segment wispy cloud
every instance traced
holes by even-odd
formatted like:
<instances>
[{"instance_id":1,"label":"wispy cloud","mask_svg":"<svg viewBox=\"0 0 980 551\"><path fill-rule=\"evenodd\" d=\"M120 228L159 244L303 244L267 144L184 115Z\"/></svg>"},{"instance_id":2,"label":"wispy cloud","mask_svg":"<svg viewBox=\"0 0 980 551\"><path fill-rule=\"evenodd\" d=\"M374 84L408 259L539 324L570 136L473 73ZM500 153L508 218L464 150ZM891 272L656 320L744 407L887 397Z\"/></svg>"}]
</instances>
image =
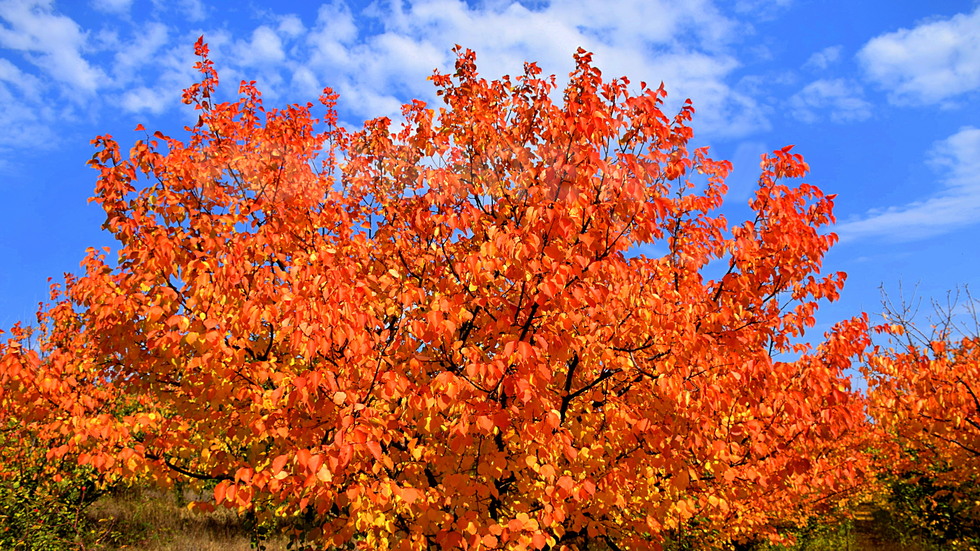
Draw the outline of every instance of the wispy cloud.
<instances>
[{"instance_id":1,"label":"wispy cloud","mask_svg":"<svg viewBox=\"0 0 980 551\"><path fill-rule=\"evenodd\" d=\"M253 12L262 16L232 30L216 9L198 0L152 0L138 5L129 0L90 0L84 4L101 12L102 23L86 27L59 11L56 0L0 0L0 45L15 54L0 69L0 82L9 106L4 118L10 125L39 130L59 116L38 106L64 96L77 114L95 119L108 107L125 113L162 114L179 107L180 90L195 80L191 43L203 33L224 82L255 79L269 100L297 101L316 97L325 85L342 93L341 107L355 126L365 117L398 115L401 105L413 97L436 102L435 90L427 79L435 69L451 70L454 59L451 48L454 43L476 50L481 73L489 78L522 73L525 61L536 61L545 72L563 77L573 68L572 53L580 46L594 52L596 65L608 77L628 75L633 82L665 83L669 94L666 111L675 111L688 96L694 100L699 136L710 138L742 138L769 127L767 106L743 75L735 77L741 65L737 47L753 29L736 18L787 7L786 0L751 0L726 15L713 0L625 0L612 9L601 0L472 3L461 0L390 0L366 4L337 0L321 5L314 21L266 7Z\"/></svg>"},{"instance_id":2,"label":"wispy cloud","mask_svg":"<svg viewBox=\"0 0 980 551\"><path fill-rule=\"evenodd\" d=\"M755 19L760 20L765 20L772 19L783 12L787 8L793 4L794 0L736 0L734 3L734 8L737 12L751 16Z\"/></svg>"},{"instance_id":3,"label":"wispy cloud","mask_svg":"<svg viewBox=\"0 0 980 551\"><path fill-rule=\"evenodd\" d=\"M932 104L950 100L962 94L980 89L980 5L971 13L923 23L911 29L902 29L873 38L858 52L858 58L870 79L886 90L890 101L901 104Z\"/></svg>"},{"instance_id":4,"label":"wispy cloud","mask_svg":"<svg viewBox=\"0 0 980 551\"><path fill-rule=\"evenodd\" d=\"M86 37L76 22L67 17L53 12L52 1L7 0L0 3L0 18L6 24L0 25L0 46L22 52L26 60L41 69L49 78L69 85L77 92L92 93L99 89L106 79L103 72L89 63L82 54L86 44Z\"/></svg>"},{"instance_id":5,"label":"wispy cloud","mask_svg":"<svg viewBox=\"0 0 980 551\"><path fill-rule=\"evenodd\" d=\"M129 21L128 2L112 1L93 1L90 5L106 13L104 19L120 17L128 21L127 25L106 25L96 28L84 28L67 15L59 12L54 0L0 0L0 47L6 48L6 58L0 58L0 84L5 108L0 115L0 124L9 129L0 139L0 146L43 148L58 142L52 128L73 120L96 119L108 108L121 111L159 114L179 104L180 90L194 81L193 56L189 46L193 41L189 35L177 45L170 44L175 32L170 27L152 19L142 22ZM195 12L198 2L183 2L177 7Z\"/></svg>"},{"instance_id":6,"label":"wispy cloud","mask_svg":"<svg viewBox=\"0 0 980 551\"><path fill-rule=\"evenodd\" d=\"M127 79L135 77L138 72L150 66L157 68L159 61L159 53L167 46L170 32L166 25L158 22L150 22L137 27L130 40L122 40L117 37L107 46L115 51L112 69L116 85L125 84Z\"/></svg>"},{"instance_id":7,"label":"wispy cloud","mask_svg":"<svg viewBox=\"0 0 980 551\"><path fill-rule=\"evenodd\" d=\"M49 126L48 121L54 117L55 110L49 107L35 103L27 103L22 100L23 95L7 81L0 75L0 105L6 106L0 112L0 128L4 129L0 134L0 157L8 150L15 148L39 149L49 146L57 142L55 133ZM4 69L4 65L0 62L0 74ZM4 165L4 161L0 160L0 168Z\"/></svg>"},{"instance_id":8,"label":"wispy cloud","mask_svg":"<svg viewBox=\"0 0 980 551\"><path fill-rule=\"evenodd\" d=\"M843 48L839 45L835 45L823 49L811 55L805 63L803 67L807 69L824 70L839 60Z\"/></svg>"},{"instance_id":9,"label":"wispy cloud","mask_svg":"<svg viewBox=\"0 0 980 551\"><path fill-rule=\"evenodd\" d=\"M276 31L266 26L262 25L253 30L250 42L239 41L236 45L237 58L242 65L263 65L281 62L285 59L286 55L283 49L283 43Z\"/></svg>"},{"instance_id":10,"label":"wispy cloud","mask_svg":"<svg viewBox=\"0 0 980 551\"><path fill-rule=\"evenodd\" d=\"M293 77L308 83L310 74L343 92L361 115L393 114L367 111L383 105L396 106L409 97L435 99L426 80L434 68L449 69L453 59L447 46L456 43L477 51L481 73L489 77L521 73L525 61L537 61L546 73L565 75L572 67L571 55L579 45L595 53L596 64L609 76L629 75L633 81L645 80L654 85L665 80L670 96L669 109L691 96L699 110L698 127L704 134L740 136L767 127L765 111L753 97L728 83L739 62L728 46L739 38L738 25L708 1L682 2L635 0L618 4L614 11L604 2L553 2L530 8L517 3L487 3L475 8L459 0L426 0L417 2L392 2L382 11L378 3L360 12L341 2L325 6L309 36L310 57L299 64L309 71L295 71ZM365 35L361 29L378 28L377 34Z\"/></svg>"},{"instance_id":11,"label":"wispy cloud","mask_svg":"<svg viewBox=\"0 0 980 551\"><path fill-rule=\"evenodd\" d=\"M121 14L128 13L132 4L132 0L92 0L90 3L92 7L100 11Z\"/></svg>"},{"instance_id":12,"label":"wispy cloud","mask_svg":"<svg viewBox=\"0 0 980 551\"><path fill-rule=\"evenodd\" d=\"M938 235L980 222L980 128L966 127L955 134L935 144L929 155L929 162L943 174L941 181L942 187L939 191L923 200L904 205L872 210L859 218L838 224L836 230L843 240L851 240L863 238L884 238L891 241L908 241Z\"/></svg>"},{"instance_id":13,"label":"wispy cloud","mask_svg":"<svg viewBox=\"0 0 980 551\"><path fill-rule=\"evenodd\" d=\"M201 0L152 0L155 7L159 10L174 10L189 21L196 22L204 20L208 14L208 11Z\"/></svg>"},{"instance_id":14,"label":"wispy cloud","mask_svg":"<svg viewBox=\"0 0 980 551\"><path fill-rule=\"evenodd\" d=\"M121 97L120 106L128 112L137 113L141 113L146 112L159 115L164 112L170 105L175 98L165 90L151 88L143 86L124 92Z\"/></svg>"},{"instance_id":15,"label":"wispy cloud","mask_svg":"<svg viewBox=\"0 0 980 551\"><path fill-rule=\"evenodd\" d=\"M863 98L863 93L859 85L843 79L826 80L822 79L811 83L788 99L791 112L796 118L804 122L813 123L825 118L837 123L846 123L864 120L870 117L872 113L872 105Z\"/></svg>"},{"instance_id":16,"label":"wispy cloud","mask_svg":"<svg viewBox=\"0 0 980 551\"><path fill-rule=\"evenodd\" d=\"M161 114L180 105L181 90L197 78L192 67L195 60L192 51L178 40L172 40L178 33L173 29L157 22L149 22L135 26L131 36L120 38L106 47L112 54L112 90L104 96L107 101L122 108L125 112Z\"/></svg>"},{"instance_id":17,"label":"wispy cloud","mask_svg":"<svg viewBox=\"0 0 980 551\"><path fill-rule=\"evenodd\" d=\"M26 73L8 60L0 58L0 82L5 82L10 86L18 90L25 95L35 95L40 92L41 86L38 77Z\"/></svg>"},{"instance_id":18,"label":"wispy cloud","mask_svg":"<svg viewBox=\"0 0 980 551\"><path fill-rule=\"evenodd\" d=\"M757 141L745 141L739 143L730 159L734 168L726 181L728 188L727 200L743 203L750 199L757 188L760 171L761 155L772 150L765 143Z\"/></svg>"}]
</instances>

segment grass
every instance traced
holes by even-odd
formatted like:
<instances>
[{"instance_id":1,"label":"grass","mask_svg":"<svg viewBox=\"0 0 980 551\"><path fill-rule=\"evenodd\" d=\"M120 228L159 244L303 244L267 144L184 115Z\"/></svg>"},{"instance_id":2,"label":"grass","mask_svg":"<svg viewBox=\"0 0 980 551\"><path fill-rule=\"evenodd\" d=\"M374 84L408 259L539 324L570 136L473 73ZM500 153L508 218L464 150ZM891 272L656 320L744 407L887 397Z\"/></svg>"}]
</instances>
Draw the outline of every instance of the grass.
<instances>
[{"instance_id":1,"label":"grass","mask_svg":"<svg viewBox=\"0 0 980 551\"><path fill-rule=\"evenodd\" d=\"M250 551L254 548L248 523L233 511L221 508L209 513L188 510L185 505L193 496L151 489L134 488L115 491L102 497L84 512L95 528L78 535L74 549L81 551L107 551L130 550L153 551ZM814 525L808 533L802 534L798 544L792 547L764 547L755 551L871 551L935 551L970 548L941 545L910 534L883 509L868 505L856 512L854 519L835 526ZM286 538L272 538L263 542L267 551L287 551Z\"/></svg>"},{"instance_id":2,"label":"grass","mask_svg":"<svg viewBox=\"0 0 980 551\"><path fill-rule=\"evenodd\" d=\"M835 525L815 525L809 533L802 534L797 545L788 548L778 547L770 551L955 551L976 549L969 544L962 542L939 542L924 535L918 530L895 517L885 509L868 503L854 513L854 518Z\"/></svg>"},{"instance_id":3,"label":"grass","mask_svg":"<svg viewBox=\"0 0 980 551\"><path fill-rule=\"evenodd\" d=\"M183 504L187 502L173 492L164 492L146 489L125 489L105 496L88 508L86 514L98 527L93 533L98 535L82 546L83 551L109 551L124 550L157 551L250 551L255 549L251 543L251 534L244 521L233 511L221 508L209 513L188 510ZM264 541L267 551L285 551L287 542L282 538Z\"/></svg>"}]
</instances>

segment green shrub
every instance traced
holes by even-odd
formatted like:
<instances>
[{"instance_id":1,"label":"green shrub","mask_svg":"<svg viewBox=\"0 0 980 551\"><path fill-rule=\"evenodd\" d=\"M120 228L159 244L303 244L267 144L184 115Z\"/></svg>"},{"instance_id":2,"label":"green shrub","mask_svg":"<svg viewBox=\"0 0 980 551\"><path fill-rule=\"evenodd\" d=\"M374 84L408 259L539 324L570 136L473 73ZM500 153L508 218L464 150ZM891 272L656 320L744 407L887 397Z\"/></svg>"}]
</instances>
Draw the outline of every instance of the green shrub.
<instances>
[{"instance_id":1,"label":"green shrub","mask_svg":"<svg viewBox=\"0 0 980 551\"><path fill-rule=\"evenodd\" d=\"M54 465L46 463L43 452L19 454L18 463L4 465L0 486L0 549L14 551L58 551L78 548L81 541L96 541L105 536L94 522L85 516L85 509L102 495L97 478L90 468L73 465L66 460ZM56 481L53 473L60 474L61 478Z\"/></svg>"},{"instance_id":2,"label":"green shrub","mask_svg":"<svg viewBox=\"0 0 980 551\"><path fill-rule=\"evenodd\" d=\"M980 501L980 489L974 484L948 485L937 482L926 474L908 471L898 476L892 481L882 520L891 532L892 537L902 542L921 541L937 549L980 549L980 520L978 508Z\"/></svg>"}]
</instances>

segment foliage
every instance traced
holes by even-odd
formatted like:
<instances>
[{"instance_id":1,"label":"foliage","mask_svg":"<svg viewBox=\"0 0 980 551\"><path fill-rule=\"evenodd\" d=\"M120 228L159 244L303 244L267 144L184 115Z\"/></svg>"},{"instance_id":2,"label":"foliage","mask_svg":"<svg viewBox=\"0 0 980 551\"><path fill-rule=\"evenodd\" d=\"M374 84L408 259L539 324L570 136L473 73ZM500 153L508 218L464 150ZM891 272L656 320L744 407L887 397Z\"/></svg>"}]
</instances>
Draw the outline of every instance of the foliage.
<instances>
[{"instance_id":1,"label":"foliage","mask_svg":"<svg viewBox=\"0 0 980 551\"><path fill-rule=\"evenodd\" d=\"M870 365L873 372L870 393L876 419L892 433L903 450L905 459L913 465L924 463L930 466L937 480L958 483L975 483L980 459L980 388L977 383L980 372L980 338L966 337L955 343L939 340L931 341L927 347L909 346L904 350L876 356Z\"/></svg>"},{"instance_id":2,"label":"foliage","mask_svg":"<svg viewBox=\"0 0 980 551\"><path fill-rule=\"evenodd\" d=\"M3 463L5 468L0 479L0 548L15 551L58 551L76 547L75 543L84 539L95 541L111 535L87 518L84 511L102 494L97 485L97 477L90 468L64 463L55 466L45 463L43 449L38 453L37 441L19 440L14 444L4 435L1 447L6 450L16 448L25 450L35 457L29 458L21 457L17 464ZM52 472L61 474L59 480L52 480Z\"/></svg>"},{"instance_id":3,"label":"foliage","mask_svg":"<svg viewBox=\"0 0 980 551\"><path fill-rule=\"evenodd\" d=\"M976 510L980 501L980 492L975 484L969 483L955 487L939 485L929 477L931 473L904 472L893 479L884 512L887 516L887 521L892 537L901 541L922 541L933 545L938 549L976 549L980 544L980 524Z\"/></svg>"},{"instance_id":4,"label":"foliage","mask_svg":"<svg viewBox=\"0 0 980 551\"><path fill-rule=\"evenodd\" d=\"M843 373L868 345L866 318L842 321L814 348L800 342L821 299L836 299L845 275L819 273L822 258L837 237L819 230L832 221L832 199L811 185L786 183L809 169L789 146L763 157L752 219L732 226L719 214L730 164L691 148L690 101L671 119L662 113L663 87L631 93L626 78L606 81L581 49L559 104L554 80L530 63L520 78L479 79L472 52L459 50L455 73L432 78L445 105L436 111L417 101L405 106L401 128L381 118L350 134L337 125L334 93L325 92L326 117L314 120L308 104L267 111L253 83L242 83L238 102L215 102L218 78L199 40L201 81L184 95L201 114L186 143L159 133L136 143L125 160L111 136L96 139L97 197L120 244L117 261L94 249L43 316L39 349L24 347L15 334L0 359L3 376L19 382L4 407L20 411L40 433L69 434L71 441L48 452L54 458L71 456L112 477L146 477L166 486L178 480L212 483L217 504L255 513L258 523L275 516L303 521L305 539L314 544L386 549L455 548L649 549L678 534L701 539L704 547L768 537L848 498L865 477L869 436L863 401Z\"/></svg>"},{"instance_id":5,"label":"foliage","mask_svg":"<svg viewBox=\"0 0 980 551\"><path fill-rule=\"evenodd\" d=\"M887 509L897 532L933 542L941 548L970 547L980 544L980 495L977 490L980 464L980 365L980 325L977 314L977 301L966 291L966 302L962 304L960 293L950 294L945 304L933 302L934 312L927 327L918 326L918 303L885 301L885 315L891 325L886 328L891 340L890 347L880 347L868 363L870 410L879 426L888 433L892 447L887 469L881 474L890 484Z\"/></svg>"}]
</instances>

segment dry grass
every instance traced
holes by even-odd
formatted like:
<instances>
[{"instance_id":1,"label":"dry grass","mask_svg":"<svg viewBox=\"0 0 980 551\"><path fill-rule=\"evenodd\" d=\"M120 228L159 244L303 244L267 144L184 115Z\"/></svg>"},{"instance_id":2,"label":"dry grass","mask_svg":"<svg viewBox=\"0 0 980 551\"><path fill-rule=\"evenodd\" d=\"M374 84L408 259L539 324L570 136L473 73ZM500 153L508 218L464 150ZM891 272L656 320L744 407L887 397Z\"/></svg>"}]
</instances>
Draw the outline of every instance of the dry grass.
<instances>
[{"instance_id":1,"label":"dry grass","mask_svg":"<svg viewBox=\"0 0 980 551\"><path fill-rule=\"evenodd\" d=\"M79 547L80 551L110 551L129 550L152 551L252 551L249 530L234 511L219 509L210 513L189 510L184 504L194 497L189 495L180 501L175 493L149 489L126 489L103 497L87 510L88 517L100 526L92 540ZM881 518L878 510L866 506L853 521L828 530L815 538L790 548L768 548L789 551L938 551L936 546L914 542L900 543L888 529L888 523ZM286 541L283 537L264 541L267 551L286 551Z\"/></svg>"},{"instance_id":2,"label":"dry grass","mask_svg":"<svg viewBox=\"0 0 980 551\"><path fill-rule=\"evenodd\" d=\"M98 539L85 547L86 551L113 551L122 549L148 551L252 551L249 532L235 512L222 508L210 513L189 510L179 502L175 494L151 490L130 489L113 493L100 499L87 510L87 516L99 524ZM272 539L265 542L268 551L284 551L287 543L282 539Z\"/></svg>"}]
</instances>

